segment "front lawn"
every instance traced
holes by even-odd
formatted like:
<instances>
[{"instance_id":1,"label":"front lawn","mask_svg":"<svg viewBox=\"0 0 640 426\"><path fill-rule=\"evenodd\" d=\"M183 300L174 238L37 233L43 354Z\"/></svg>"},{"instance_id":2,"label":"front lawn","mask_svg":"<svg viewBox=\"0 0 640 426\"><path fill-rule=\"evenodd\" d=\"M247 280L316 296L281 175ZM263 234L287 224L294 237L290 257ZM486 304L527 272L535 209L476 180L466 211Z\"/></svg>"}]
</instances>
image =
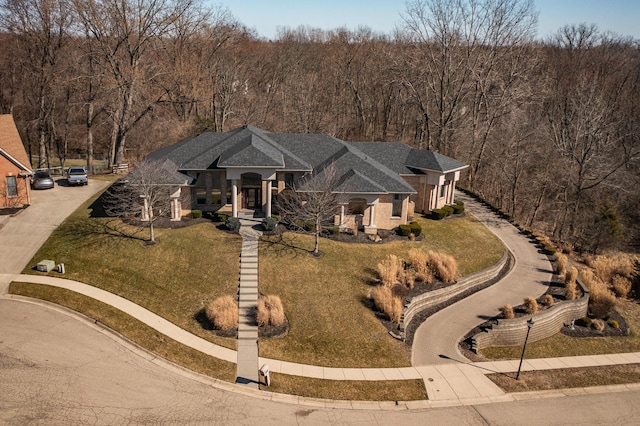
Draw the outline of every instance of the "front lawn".
<instances>
[{"instance_id":1,"label":"front lawn","mask_svg":"<svg viewBox=\"0 0 640 426\"><path fill-rule=\"evenodd\" d=\"M496 263L504 252L503 244L480 223L470 218L459 217L437 222L420 219L426 238L422 241L397 241L381 244L351 244L322 239L319 246L324 255L317 258L306 253L313 248L313 237L288 233L278 236L264 237L260 244L259 267L260 293L280 295L290 326L290 332L283 338L261 339L260 344L260 356L307 364L336 367L401 367L410 365L411 351L403 342L393 339L368 306L367 297L370 286L374 284L376 265L390 253L406 259L411 248L446 252L457 259L460 272L465 275Z\"/></svg>"},{"instance_id":2,"label":"front lawn","mask_svg":"<svg viewBox=\"0 0 640 426\"><path fill-rule=\"evenodd\" d=\"M120 223L101 217L91 217L99 208L97 195L71 215L52 235L37 253L27 267L24 273L39 274L35 269L36 263L43 259L51 259L65 264L66 273L63 277L85 283L119 295L140 305L193 333L218 344L235 349L237 341L218 337L203 328L199 321L200 313L209 301L219 295L236 295L239 272L240 236L221 231L209 222L178 229L156 229L158 244L149 246L143 240L144 232L137 234L137 238L119 234L118 230L132 231ZM62 276L56 272L49 272L53 276Z\"/></svg>"}]
</instances>

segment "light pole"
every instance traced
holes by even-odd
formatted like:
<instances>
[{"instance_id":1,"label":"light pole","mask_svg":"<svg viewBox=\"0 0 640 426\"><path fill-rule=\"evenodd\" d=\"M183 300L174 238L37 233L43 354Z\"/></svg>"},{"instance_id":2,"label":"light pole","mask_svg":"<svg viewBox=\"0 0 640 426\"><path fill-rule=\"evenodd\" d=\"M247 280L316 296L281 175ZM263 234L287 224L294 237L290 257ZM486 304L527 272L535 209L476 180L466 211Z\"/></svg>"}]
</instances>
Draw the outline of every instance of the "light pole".
<instances>
[{"instance_id":1,"label":"light pole","mask_svg":"<svg viewBox=\"0 0 640 426\"><path fill-rule=\"evenodd\" d=\"M527 325L528 327L527 332L524 343L518 370L516 378L516 380L519 380L519 378L523 361L524 356L529 335L531 329L534 324L534 322L533 318L529 318L531 319L527 321Z\"/></svg>"}]
</instances>

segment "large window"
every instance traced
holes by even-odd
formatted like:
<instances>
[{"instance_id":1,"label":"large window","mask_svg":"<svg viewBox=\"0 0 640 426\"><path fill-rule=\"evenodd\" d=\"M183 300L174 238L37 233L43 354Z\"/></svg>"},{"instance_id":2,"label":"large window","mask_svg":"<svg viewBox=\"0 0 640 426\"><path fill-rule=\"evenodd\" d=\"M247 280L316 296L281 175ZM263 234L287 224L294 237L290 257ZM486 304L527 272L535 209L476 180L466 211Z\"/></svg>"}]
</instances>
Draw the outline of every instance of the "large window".
<instances>
[{"instance_id":1,"label":"large window","mask_svg":"<svg viewBox=\"0 0 640 426\"><path fill-rule=\"evenodd\" d=\"M17 186L17 180L15 176L7 176L6 178L7 194L8 197L15 197L18 195Z\"/></svg>"},{"instance_id":2,"label":"large window","mask_svg":"<svg viewBox=\"0 0 640 426\"><path fill-rule=\"evenodd\" d=\"M401 194L394 194L393 196L392 213L392 217L400 217L402 216L402 212L403 198Z\"/></svg>"},{"instance_id":3,"label":"large window","mask_svg":"<svg viewBox=\"0 0 640 426\"><path fill-rule=\"evenodd\" d=\"M440 187L440 198L444 198L446 194L447 184L446 180L445 183L445 184Z\"/></svg>"}]
</instances>

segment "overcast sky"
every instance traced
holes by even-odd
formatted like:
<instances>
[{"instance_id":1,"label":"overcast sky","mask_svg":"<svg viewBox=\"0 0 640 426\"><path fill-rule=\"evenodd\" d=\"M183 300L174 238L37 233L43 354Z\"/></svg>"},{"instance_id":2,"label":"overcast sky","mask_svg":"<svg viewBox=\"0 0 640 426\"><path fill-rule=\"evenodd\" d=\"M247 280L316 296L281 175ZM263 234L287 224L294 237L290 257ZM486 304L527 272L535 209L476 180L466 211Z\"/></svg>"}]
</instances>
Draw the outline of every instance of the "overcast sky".
<instances>
[{"instance_id":1,"label":"overcast sky","mask_svg":"<svg viewBox=\"0 0 640 426\"><path fill-rule=\"evenodd\" d=\"M375 31L390 34L395 26L401 23L401 15L406 9L404 0L277 0L209 0L212 4L221 5L229 9L235 18L248 27L255 29L260 36L273 39L279 27L295 28L302 25L326 29L333 29L343 27L353 30L361 26L367 26ZM544 39L566 24L595 23L601 32L610 31L640 39L640 0L535 0L539 15L538 37Z\"/></svg>"}]
</instances>

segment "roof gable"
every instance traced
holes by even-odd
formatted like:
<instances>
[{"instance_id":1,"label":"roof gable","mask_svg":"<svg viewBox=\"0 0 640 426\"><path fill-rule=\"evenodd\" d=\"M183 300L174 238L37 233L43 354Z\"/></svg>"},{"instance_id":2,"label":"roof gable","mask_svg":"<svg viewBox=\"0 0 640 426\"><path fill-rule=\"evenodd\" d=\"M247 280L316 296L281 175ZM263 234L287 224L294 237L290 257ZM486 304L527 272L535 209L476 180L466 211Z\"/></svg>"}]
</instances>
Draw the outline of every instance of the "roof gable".
<instances>
[{"instance_id":1,"label":"roof gable","mask_svg":"<svg viewBox=\"0 0 640 426\"><path fill-rule=\"evenodd\" d=\"M11 114L2 114L0 117L0 153L19 168L29 173L32 172L27 154L21 139L13 118Z\"/></svg>"},{"instance_id":2,"label":"roof gable","mask_svg":"<svg viewBox=\"0 0 640 426\"><path fill-rule=\"evenodd\" d=\"M283 154L276 148L254 133L250 133L237 142L229 149L220 155L218 163L218 167L270 167L283 168L285 165Z\"/></svg>"}]
</instances>

